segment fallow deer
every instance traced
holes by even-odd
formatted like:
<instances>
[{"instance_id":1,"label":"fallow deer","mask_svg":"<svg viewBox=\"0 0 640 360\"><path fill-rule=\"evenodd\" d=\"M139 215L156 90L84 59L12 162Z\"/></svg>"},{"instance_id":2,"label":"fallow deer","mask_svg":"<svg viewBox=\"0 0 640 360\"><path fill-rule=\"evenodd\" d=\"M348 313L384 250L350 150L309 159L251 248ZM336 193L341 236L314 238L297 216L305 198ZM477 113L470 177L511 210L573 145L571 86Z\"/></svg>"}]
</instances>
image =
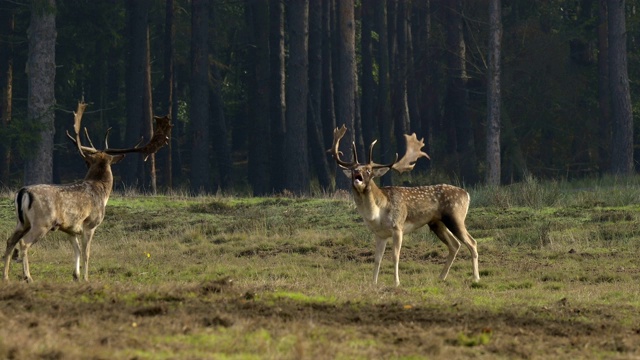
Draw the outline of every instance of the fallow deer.
<instances>
[{"instance_id":1,"label":"fallow deer","mask_svg":"<svg viewBox=\"0 0 640 360\"><path fill-rule=\"evenodd\" d=\"M339 142L348 129L344 126L335 129L332 148L328 151L343 170L345 175L351 179L352 191L356 206L365 223L374 234L376 239L376 246L374 262L373 282L377 283L381 260L388 240L393 239L395 271L395 285L399 286L399 259L403 236L423 226L427 225L447 247L449 252L444 268L440 275L441 280L445 280L462 242L466 245L471 254L473 267L473 281L479 281L477 242L467 231L465 221L471 197L464 189L444 184L429 186L407 187L392 186L379 188L372 179L383 176L390 168L400 173L412 170L420 157L430 157L420 149L424 146L423 140L418 140L415 134L405 135L407 152L398 162L398 154L392 164L377 164L372 161L373 148L376 142L372 142L369 149L369 163L363 164L358 162L355 144L353 144L353 162L347 162L340 159Z\"/></svg>"},{"instance_id":2,"label":"fallow deer","mask_svg":"<svg viewBox=\"0 0 640 360\"><path fill-rule=\"evenodd\" d=\"M80 101L74 116L75 137L71 136L67 130L67 135L75 145L79 153L89 169L83 181L62 185L42 184L26 186L19 190L15 197L15 206L18 220L14 232L8 240L4 258L5 259L3 279L8 280L12 252L20 241L24 279L28 282L33 282L29 269L28 249L49 232L59 230L69 234L75 257L74 280L79 280L80 272L80 258L82 254L84 274L84 280L88 281L88 269L90 253L90 245L95 231L104 219L106 206L113 187L113 178L111 166L123 159L126 153L139 152L145 155L145 159L157 151L168 142L172 126L169 117L156 117L156 128L152 137L146 145L140 147L142 140L132 148L124 149L108 149L108 129L105 138L105 150L97 150L91 141L85 128L85 136L91 147L83 146L80 139L81 120L86 104ZM82 252L78 238L82 235Z\"/></svg>"}]
</instances>

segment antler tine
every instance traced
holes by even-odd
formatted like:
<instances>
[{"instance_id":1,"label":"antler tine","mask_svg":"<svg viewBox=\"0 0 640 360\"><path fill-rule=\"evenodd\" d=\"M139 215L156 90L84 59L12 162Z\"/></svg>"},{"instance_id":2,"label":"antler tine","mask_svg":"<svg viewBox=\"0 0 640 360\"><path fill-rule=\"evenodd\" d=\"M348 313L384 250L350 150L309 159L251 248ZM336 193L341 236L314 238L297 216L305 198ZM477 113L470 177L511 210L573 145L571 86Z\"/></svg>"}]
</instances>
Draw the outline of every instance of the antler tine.
<instances>
[{"instance_id":1,"label":"antler tine","mask_svg":"<svg viewBox=\"0 0 640 360\"><path fill-rule=\"evenodd\" d=\"M93 144L88 132L88 130L86 127L84 128L85 136L86 138L92 148L95 149L95 148L94 144Z\"/></svg>"},{"instance_id":2,"label":"antler tine","mask_svg":"<svg viewBox=\"0 0 640 360\"><path fill-rule=\"evenodd\" d=\"M67 130L66 134L70 139L76 146L80 154L83 158L86 157L83 151L91 150L90 148L82 147L80 137L81 121L84 111L87 105L84 101L80 100L78 103L77 109L74 113L74 125L75 137L71 136Z\"/></svg>"},{"instance_id":3,"label":"antler tine","mask_svg":"<svg viewBox=\"0 0 640 360\"><path fill-rule=\"evenodd\" d=\"M371 143L369 151L369 163L372 167L373 168L382 168L391 167L397 162L398 158L398 154L396 152L394 161L388 164L378 164L374 162L373 161L373 149L374 145L378 142L375 140Z\"/></svg>"},{"instance_id":4,"label":"antler tine","mask_svg":"<svg viewBox=\"0 0 640 360\"><path fill-rule=\"evenodd\" d=\"M354 162L346 162L340 159L340 154L343 154L339 150L339 143L342 138L345 134L347 130L346 126L343 124L341 128L334 128L334 134L333 143L331 149L327 150L328 153L330 153L340 167L347 169L351 169L358 165L357 157L355 148L355 144L353 144Z\"/></svg>"},{"instance_id":5,"label":"antler tine","mask_svg":"<svg viewBox=\"0 0 640 360\"><path fill-rule=\"evenodd\" d=\"M404 135L406 140L406 147L407 149L405 155L397 162L392 165L392 168L400 173L407 171L411 171L414 167L417 160L422 157L427 157L425 158L430 159L429 155L421 150L424 145L424 138L418 140L416 134L414 133L411 135Z\"/></svg>"},{"instance_id":6,"label":"antler tine","mask_svg":"<svg viewBox=\"0 0 640 360\"><path fill-rule=\"evenodd\" d=\"M108 149L109 145L108 144L108 139L110 132L112 129L112 127L109 127L106 132L105 135L104 142L105 146L105 150Z\"/></svg>"},{"instance_id":7,"label":"antler tine","mask_svg":"<svg viewBox=\"0 0 640 360\"><path fill-rule=\"evenodd\" d=\"M357 164L359 164L357 153L357 148L354 140L352 143L352 150L354 162Z\"/></svg>"},{"instance_id":8,"label":"antler tine","mask_svg":"<svg viewBox=\"0 0 640 360\"><path fill-rule=\"evenodd\" d=\"M168 144L171 134L171 130L172 126L170 117L168 115L163 117L153 117L156 121L156 125L151 138L148 143L141 147L140 146L144 140L142 137L139 142L132 148L122 149L105 149L105 153L112 154L121 154L137 152L143 153L145 155L144 160L146 161L149 155L156 153L159 149Z\"/></svg>"}]
</instances>

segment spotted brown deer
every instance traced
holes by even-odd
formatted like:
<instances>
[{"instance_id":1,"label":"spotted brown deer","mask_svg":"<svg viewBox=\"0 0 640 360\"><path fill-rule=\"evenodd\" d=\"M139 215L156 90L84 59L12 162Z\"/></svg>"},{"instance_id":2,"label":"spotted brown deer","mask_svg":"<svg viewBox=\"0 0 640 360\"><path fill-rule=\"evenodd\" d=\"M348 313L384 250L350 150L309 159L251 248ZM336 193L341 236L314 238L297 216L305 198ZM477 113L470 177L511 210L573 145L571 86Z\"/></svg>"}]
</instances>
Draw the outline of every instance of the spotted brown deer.
<instances>
[{"instance_id":1,"label":"spotted brown deer","mask_svg":"<svg viewBox=\"0 0 640 360\"><path fill-rule=\"evenodd\" d=\"M82 145L80 140L81 120L86 104L80 101L74 116L74 124L75 136L67 135L75 145L80 155L89 169L84 180L69 184L59 185L43 184L26 186L19 190L15 197L15 206L18 220L14 232L8 240L4 258L5 259L3 279L8 280L12 252L19 241L22 254L23 276L28 283L33 281L29 270L28 249L49 232L59 230L69 234L75 257L74 280L78 281L80 274L80 259L82 254L84 274L84 281L88 280L88 268L90 253L90 245L95 231L104 219L105 210L113 185L111 166L123 159L126 153L140 152L146 158L157 151L168 142L172 126L169 117L156 117L156 128L152 137L146 145L140 146L142 140L132 148L124 149L109 149L107 140L109 129L105 137L105 150L97 150L91 141L85 127L85 136L91 147ZM82 235L82 251L77 237Z\"/></svg>"},{"instance_id":2,"label":"spotted brown deer","mask_svg":"<svg viewBox=\"0 0 640 360\"><path fill-rule=\"evenodd\" d=\"M477 244L464 225L470 201L469 194L463 189L445 184L429 186L407 187L392 186L379 188L372 179L382 176L391 169L400 173L412 170L420 157L430 157L420 149L424 146L423 140L418 140L415 134L405 135L407 152L399 161L397 153L394 161L389 164L377 164L372 161L373 148L376 142L372 142L369 149L369 161L366 165L358 162L355 144L353 144L353 162L347 162L340 159L339 142L348 129L344 126L335 129L332 148L328 151L351 180L352 191L356 206L365 223L374 234L376 239L376 245L373 281L377 283L381 260L388 240L393 238L393 245L395 269L395 285L399 286L399 259L403 236L427 225L447 247L449 251L445 265L440 275L441 280L445 280L460 247L460 242L464 243L471 252L474 282L479 280Z\"/></svg>"}]
</instances>

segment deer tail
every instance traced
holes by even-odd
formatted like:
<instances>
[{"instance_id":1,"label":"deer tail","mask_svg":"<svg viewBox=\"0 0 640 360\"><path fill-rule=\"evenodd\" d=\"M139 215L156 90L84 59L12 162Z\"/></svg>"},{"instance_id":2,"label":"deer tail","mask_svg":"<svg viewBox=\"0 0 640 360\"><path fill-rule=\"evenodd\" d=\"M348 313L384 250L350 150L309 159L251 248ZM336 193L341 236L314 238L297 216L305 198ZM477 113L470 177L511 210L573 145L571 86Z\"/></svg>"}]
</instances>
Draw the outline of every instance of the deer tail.
<instances>
[{"instance_id":1,"label":"deer tail","mask_svg":"<svg viewBox=\"0 0 640 360\"><path fill-rule=\"evenodd\" d=\"M33 201L33 195L26 188L22 188L16 195L15 201L16 209L17 215L18 213L18 218L21 224L24 224L24 211L25 205L27 209L31 208L31 205ZM27 196L25 199L25 194ZM26 203L25 201L26 198Z\"/></svg>"}]
</instances>

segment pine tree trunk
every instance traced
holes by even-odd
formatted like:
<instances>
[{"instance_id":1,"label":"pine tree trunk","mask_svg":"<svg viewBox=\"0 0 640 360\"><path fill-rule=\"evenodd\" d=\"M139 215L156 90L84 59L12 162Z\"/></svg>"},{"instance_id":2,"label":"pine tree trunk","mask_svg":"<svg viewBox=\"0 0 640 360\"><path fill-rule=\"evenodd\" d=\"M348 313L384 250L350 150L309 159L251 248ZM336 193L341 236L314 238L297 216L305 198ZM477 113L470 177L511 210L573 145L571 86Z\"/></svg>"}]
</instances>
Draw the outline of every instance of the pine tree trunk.
<instances>
[{"instance_id":1,"label":"pine tree trunk","mask_svg":"<svg viewBox=\"0 0 640 360\"><path fill-rule=\"evenodd\" d=\"M248 110L252 125L249 130L248 176L254 195L265 195L271 191L268 176L270 163L269 154L269 137L265 135L269 133L269 46L268 17L264 16L268 11L268 4L263 1L249 1L246 8L248 24L252 30L251 35L252 45L249 51L250 81Z\"/></svg>"},{"instance_id":2,"label":"pine tree trunk","mask_svg":"<svg viewBox=\"0 0 640 360\"><path fill-rule=\"evenodd\" d=\"M288 0L287 5L287 19L290 43L289 50L289 60L287 66L286 103L286 119L285 158L281 161L285 161L286 176L285 183L288 190L296 194L308 194L310 189L309 178L307 120L308 74L308 20L309 0Z\"/></svg>"},{"instance_id":3,"label":"pine tree trunk","mask_svg":"<svg viewBox=\"0 0 640 360\"><path fill-rule=\"evenodd\" d=\"M33 0L31 4L31 18L28 31L29 49L27 65L28 70L28 82L27 117L30 121L38 123L40 130L38 143L34 144L35 150L33 156L25 163L25 184L48 183L52 182L53 168L54 111L55 101L55 44L57 35L55 18L56 8L55 0Z\"/></svg>"},{"instance_id":4,"label":"pine tree trunk","mask_svg":"<svg viewBox=\"0 0 640 360\"><path fill-rule=\"evenodd\" d=\"M270 9L269 13L270 19L269 31L270 57L270 76L269 81L270 85L269 106L271 143L270 160L270 178L271 188L274 192L279 193L285 188L285 161L286 157L284 152L285 132L285 57L284 34L284 3L280 0L269 0Z\"/></svg>"},{"instance_id":5,"label":"pine tree trunk","mask_svg":"<svg viewBox=\"0 0 640 360\"><path fill-rule=\"evenodd\" d=\"M633 162L633 122L631 106L629 80L627 66L627 50L626 43L627 39L625 17L625 0L608 0L609 56L609 81L611 96L611 106L613 123L612 166L611 170L615 174L632 174L634 169Z\"/></svg>"},{"instance_id":6,"label":"pine tree trunk","mask_svg":"<svg viewBox=\"0 0 640 360\"><path fill-rule=\"evenodd\" d=\"M9 41L0 52L0 128L7 129L12 119L13 93L13 41ZM11 147L8 138L0 142L0 185L8 187L10 179ZM13 39L15 26L15 16L13 8L0 12L0 25L3 29L2 33L9 37L7 38Z\"/></svg>"},{"instance_id":7,"label":"pine tree trunk","mask_svg":"<svg viewBox=\"0 0 640 360\"><path fill-rule=\"evenodd\" d=\"M147 36L148 26L148 15L150 4L150 0L127 2L128 22L128 40L126 68L126 112L127 118L124 145L130 147L137 143L140 137L143 136L144 108L145 86ZM130 187L139 187L144 185L143 180L140 176L141 160L139 156L128 156L121 166L124 185Z\"/></svg>"},{"instance_id":8,"label":"pine tree trunk","mask_svg":"<svg viewBox=\"0 0 640 360\"><path fill-rule=\"evenodd\" d=\"M387 9L386 0L379 0L375 9L376 23L376 27L379 37L378 62L379 64L379 79L377 99L378 105L377 111L380 134L379 148L381 161L375 161L381 163L391 163L394 152L391 149L391 143L392 123L390 105L390 86L389 73L390 69L389 52L389 46L387 26ZM391 176L385 176L380 179L381 185L387 186L392 184Z\"/></svg>"},{"instance_id":9,"label":"pine tree trunk","mask_svg":"<svg viewBox=\"0 0 640 360\"><path fill-rule=\"evenodd\" d=\"M324 190L331 188L331 180L328 159L325 149L322 128L321 108L322 92L322 22L322 13L323 5L322 0L314 0L310 2L309 15L309 91L308 114L308 131L310 151L310 155L320 188Z\"/></svg>"},{"instance_id":10,"label":"pine tree trunk","mask_svg":"<svg viewBox=\"0 0 640 360\"><path fill-rule=\"evenodd\" d=\"M191 190L196 193L205 193L211 191L209 149L210 144L209 133L209 77L208 46L209 38L208 34L209 6L208 0L192 0L192 9L191 62L192 69L191 78L191 111L190 115L191 125L191 167L190 178Z\"/></svg>"},{"instance_id":11,"label":"pine tree trunk","mask_svg":"<svg viewBox=\"0 0 640 360\"><path fill-rule=\"evenodd\" d=\"M501 0L491 0L489 6L489 20L490 28L489 51L489 60L487 94L487 125L486 136L487 140L486 159L487 165L485 184L496 186L500 184L501 167L500 150L500 118L501 96L501 45L502 37L501 14Z\"/></svg>"}]
</instances>

